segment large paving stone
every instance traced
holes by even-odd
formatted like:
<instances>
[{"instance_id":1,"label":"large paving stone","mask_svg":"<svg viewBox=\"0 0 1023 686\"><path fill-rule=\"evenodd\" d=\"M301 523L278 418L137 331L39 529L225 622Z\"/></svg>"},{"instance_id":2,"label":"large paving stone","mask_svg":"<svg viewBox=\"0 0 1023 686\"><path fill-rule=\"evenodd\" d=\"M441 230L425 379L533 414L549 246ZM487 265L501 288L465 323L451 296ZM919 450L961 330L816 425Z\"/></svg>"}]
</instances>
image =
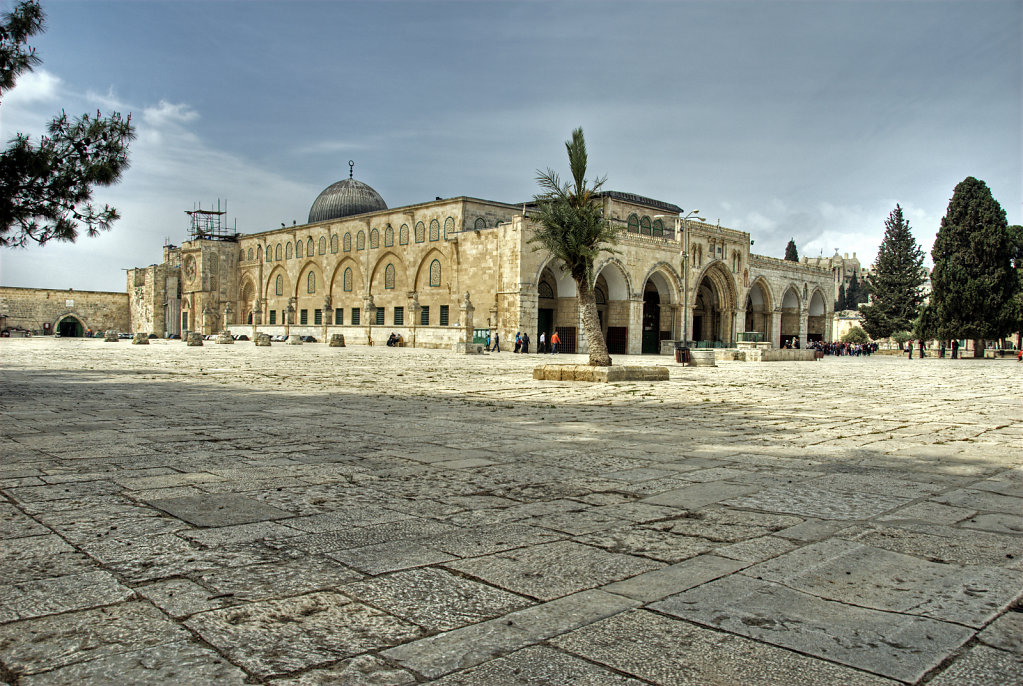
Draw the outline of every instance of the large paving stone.
<instances>
[{"instance_id":1,"label":"large paving stone","mask_svg":"<svg viewBox=\"0 0 1023 686\"><path fill-rule=\"evenodd\" d=\"M149 500L148 503L152 506L196 526L203 527L218 527L291 517L292 514L244 496L233 494L211 494L207 495L166 499Z\"/></svg>"},{"instance_id":2,"label":"large paving stone","mask_svg":"<svg viewBox=\"0 0 1023 686\"><path fill-rule=\"evenodd\" d=\"M760 686L790 686L794 684L842 684L846 686L895 686L896 682L730 634L725 634L641 610L622 613L551 640L553 645L624 673L634 675L653 683L686 686L756 684Z\"/></svg>"},{"instance_id":3,"label":"large paving stone","mask_svg":"<svg viewBox=\"0 0 1023 686\"><path fill-rule=\"evenodd\" d=\"M895 679L913 682L935 667L972 636L973 632L962 626L919 617L856 607L842 603L823 599L770 582L739 574L716 580L649 606L660 612Z\"/></svg>"},{"instance_id":4,"label":"large paving stone","mask_svg":"<svg viewBox=\"0 0 1023 686\"><path fill-rule=\"evenodd\" d=\"M553 684L570 684L574 686L642 686L645 682L618 674L579 658L545 646L532 646L517 651L508 656L493 660L477 667L433 681L434 686L491 686L497 684L504 686L549 686Z\"/></svg>"},{"instance_id":5,"label":"large paving stone","mask_svg":"<svg viewBox=\"0 0 1023 686\"><path fill-rule=\"evenodd\" d=\"M184 628L171 621L156 608L141 602L132 602L113 606L34 619L0 626L0 661L15 675L28 675L101 658L165 644L189 640L190 636Z\"/></svg>"},{"instance_id":6,"label":"large paving stone","mask_svg":"<svg viewBox=\"0 0 1023 686\"><path fill-rule=\"evenodd\" d=\"M1023 591L1023 582L1017 572L997 567L961 566L928 562L915 557L842 540L833 540L810 545L748 569L745 574L781 583L788 587L826 598L859 606L923 616L980 628L996 616Z\"/></svg>"},{"instance_id":7,"label":"large paving stone","mask_svg":"<svg viewBox=\"0 0 1023 686\"><path fill-rule=\"evenodd\" d=\"M875 517L909 502L912 498L899 496L820 488L802 484L794 484L763 490L748 496L733 498L724 502L728 506L791 514L822 519L859 520Z\"/></svg>"},{"instance_id":8,"label":"large paving stone","mask_svg":"<svg viewBox=\"0 0 1023 686\"><path fill-rule=\"evenodd\" d=\"M0 622L37 617L117 603L132 598L132 591L123 585L108 572L98 570L84 573L0 586L0 618Z\"/></svg>"},{"instance_id":9,"label":"large paving stone","mask_svg":"<svg viewBox=\"0 0 1023 686\"><path fill-rule=\"evenodd\" d=\"M516 650L539 642L637 606L638 602L624 597L595 590L582 592L530 607L495 619L417 640L383 651L384 656L407 668L431 678L435 678L457 670L471 667Z\"/></svg>"},{"instance_id":10,"label":"large paving stone","mask_svg":"<svg viewBox=\"0 0 1023 686\"><path fill-rule=\"evenodd\" d=\"M563 541L514 550L489 556L446 563L446 567L471 575L508 590L542 600L549 600L660 568L664 564L637 557L613 553L568 541Z\"/></svg>"},{"instance_id":11,"label":"large paving stone","mask_svg":"<svg viewBox=\"0 0 1023 686\"><path fill-rule=\"evenodd\" d=\"M520 596L438 569L416 569L396 573L370 580L341 586L338 590L344 594L417 624L431 631L445 631L486 620L531 605L530 601Z\"/></svg>"},{"instance_id":12,"label":"large paving stone","mask_svg":"<svg viewBox=\"0 0 1023 686\"><path fill-rule=\"evenodd\" d=\"M965 655L958 659L929 682L929 686L1005 686L1011 684L1023 684L1023 655L996 650L980 644L971 648Z\"/></svg>"},{"instance_id":13,"label":"large paving stone","mask_svg":"<svg viewBox=\"0 0 1023 686\"><path fill-rule=\"evenodd\" d=\"M409 640L421 632L413 625L334 593L316 593L289 599L265 601L193 615L185 624L204 639L246 670L261 676L286 673L324 664Z\"/></svg>"},{"instance_id":14,"label":"large paving stone","mask_svg":"<svg viewBox=\"0 0 1023 686\"><path fill-rule=\"evenodd\" d=\"M183 642L164 644L74 664L41 674L23 678L18 682L23 686L80 686L84 684L131 684L135 686L163 686L167 684L188 684L192 686L241 686L246 683L247 675L215 652L190 642Z\"/></svg>"}]
</instances>

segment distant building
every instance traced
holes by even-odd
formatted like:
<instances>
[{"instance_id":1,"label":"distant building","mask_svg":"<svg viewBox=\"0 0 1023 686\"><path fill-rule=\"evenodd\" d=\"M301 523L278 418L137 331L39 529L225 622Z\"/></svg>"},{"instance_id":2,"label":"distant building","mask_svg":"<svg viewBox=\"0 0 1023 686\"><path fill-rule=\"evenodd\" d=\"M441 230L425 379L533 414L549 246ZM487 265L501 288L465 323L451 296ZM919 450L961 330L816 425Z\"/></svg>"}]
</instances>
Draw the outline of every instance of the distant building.
<instances>
[{"instance_id":1,"label":"distant building","mask_svg":"<svg viewBox=\"0 0 1023 686\"><path fill-rule=\"evenodd\" d=\"M326 188L314 201L306 224L236 235L221 230L214 212L193 215L189 241L164 248L161 263L127 271L132 330L164 334L193 330L205 333L244 326L269 333L325 335L342 332L350 343L382 343L392 331L419 347L449 347L457 341L461 305L467 292L475 308L473 327L499 332L505 341L524 331L534 340L558 331L564 352L587 351L574 282L550 256L532 249L529 206L467 197L446 198L390 209L374 189L350 176ZM676 232L679 206L639 195L608 190L600 195L606 217L621 226L616 253L603 255L595 267L595 291L602 332L612 354L658 353L662 341L683 340L730 348L745 332L755 332L778 348L797 336L802 340L830 340L836 279L846 279L858 261L842 261L842 274L833 273L833 263L790 262L751 253L749 233L696 221Z\"/></svg>"}]
</instances>

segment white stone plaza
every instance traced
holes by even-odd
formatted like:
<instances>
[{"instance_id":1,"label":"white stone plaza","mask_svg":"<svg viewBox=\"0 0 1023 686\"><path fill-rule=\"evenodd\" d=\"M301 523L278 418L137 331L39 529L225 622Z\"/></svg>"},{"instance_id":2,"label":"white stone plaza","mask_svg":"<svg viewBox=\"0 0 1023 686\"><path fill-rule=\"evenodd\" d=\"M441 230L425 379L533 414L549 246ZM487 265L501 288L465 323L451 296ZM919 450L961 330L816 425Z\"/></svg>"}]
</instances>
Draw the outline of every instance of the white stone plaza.
<instances>
[{"instance_id":1,"label":"white stone plaza","mask_svg":"<svg viewBox=\"0 0 1023 686\"><path fill-rule=\"evenodd\" d=\"M0 682L29 686L44 684L452 684L989 685L1023 684L1023 417L1019 393L1023 365L1006 360L827 357L818 362L719 362L717 367L685 367L664 356L615 356L615 364L668 366L669 381L606 383L536 381L531 373L536 364L584 362L583 355L454 354L449 351L361 346L216 344L194 347L160 338L145 346L76 338L0 339Z\"/></svg>"}]
</instances>

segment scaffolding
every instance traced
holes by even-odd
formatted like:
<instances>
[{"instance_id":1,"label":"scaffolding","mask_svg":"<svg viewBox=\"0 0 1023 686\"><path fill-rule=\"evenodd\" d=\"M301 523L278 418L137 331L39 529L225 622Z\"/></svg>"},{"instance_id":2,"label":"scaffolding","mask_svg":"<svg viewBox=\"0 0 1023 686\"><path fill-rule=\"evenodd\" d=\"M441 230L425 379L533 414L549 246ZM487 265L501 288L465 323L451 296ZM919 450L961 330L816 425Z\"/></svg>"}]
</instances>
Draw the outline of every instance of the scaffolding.
<instances>
[{"instance_id":1,"label":"scaffolding","mask_svg":"<svg viewBox=\"0 0 1023 686\"><path fill-rule=\"evenodd\" d=\"M226 224L227 204L225 199L221 210L221 202L218 198L216 210L205 210L201 208L201 203L197 203L192 211L184 211L190 216L189 240L203 239L208 240L231 241L238 239L236 221L233 229Z\"/></svg>"}]
</instances>

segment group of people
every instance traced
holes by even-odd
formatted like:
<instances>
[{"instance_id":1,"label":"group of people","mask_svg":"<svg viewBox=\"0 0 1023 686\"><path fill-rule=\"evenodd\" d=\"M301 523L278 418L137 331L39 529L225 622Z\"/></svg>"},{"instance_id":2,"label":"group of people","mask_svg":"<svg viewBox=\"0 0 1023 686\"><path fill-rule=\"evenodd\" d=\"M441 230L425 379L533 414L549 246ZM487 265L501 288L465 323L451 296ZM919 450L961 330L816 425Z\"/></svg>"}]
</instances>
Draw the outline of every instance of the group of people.
<instances>
[{"instance_id":1,"label":"group of people","mask_svg":"<svg viewBox=\"0 0 1023 686\"><path fill-rule=\"evenodd\" d=\"M404 347L404 341L403 336L392 332L388 338L386 345L389 347Z\"/></svg>"},{"instance_id":2,"label":"group of people","mask_svg":"<svg viewBox=\"0 0 1023 686\"><path fill-rule=\"evenodd\" d=\"M813 341L810 345L811 348L822 352L826 355L868 356L878 351L878 343L869 343L863 344L857 343Z\"/></svg>"},{"instance_id":3,"label":"group of people","mask_svg":"<svg viewBox=\"0 0 1023 686\"><path fill-rule=\"evenodd\" d=\"M540 332L536 353L539 354L545 353L558 354L561 341L556 330L548 340L545 332ZM528 354L531 340L527 332L516 332L515 336L514 353ZM488 334L487 341L487 349L491 352L500 352L500 342L499 333L495 332L492 337Z\"/></svg>"}]
</instances>

